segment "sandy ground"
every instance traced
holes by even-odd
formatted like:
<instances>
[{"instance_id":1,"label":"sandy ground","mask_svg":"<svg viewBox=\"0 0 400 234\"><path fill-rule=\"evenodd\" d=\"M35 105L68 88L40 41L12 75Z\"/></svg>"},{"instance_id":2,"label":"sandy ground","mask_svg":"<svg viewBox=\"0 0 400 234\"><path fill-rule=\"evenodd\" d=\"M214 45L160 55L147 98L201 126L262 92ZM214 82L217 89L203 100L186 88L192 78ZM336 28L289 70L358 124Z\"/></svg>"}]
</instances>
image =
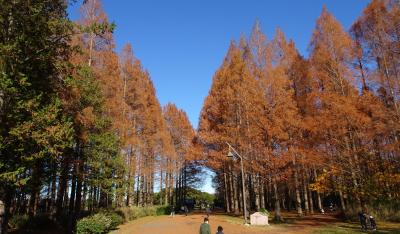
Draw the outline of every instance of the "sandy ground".
<instances>
[{"instance_id":1,"label":"sandy ground","mask_svg":"<svg viewBox=\"0 0 400 234\"><path fill-rule=\"evenodd\" d=\"M312 233L317 228L332 222L336 222L337 220L331 216L323 215L316 215L291 222L287 224L272 224L269 226L256 227L252 226L246 226L241 223L240 219L222 215L211 215L209 219L209 223L211 227L211 233L216 233L218 225L222 225L224 234L240 234L244 233L257 234L265 233L272 234L278 234L282 233L289 234L299 234ZM190 214L189 216L177 215L173 218L168 216L148 217L143 218L121 225L118 230L113 231L112 234L184 234L199 233L199 227L205 217L201 214Z\"/></svg>"}]
</instances>

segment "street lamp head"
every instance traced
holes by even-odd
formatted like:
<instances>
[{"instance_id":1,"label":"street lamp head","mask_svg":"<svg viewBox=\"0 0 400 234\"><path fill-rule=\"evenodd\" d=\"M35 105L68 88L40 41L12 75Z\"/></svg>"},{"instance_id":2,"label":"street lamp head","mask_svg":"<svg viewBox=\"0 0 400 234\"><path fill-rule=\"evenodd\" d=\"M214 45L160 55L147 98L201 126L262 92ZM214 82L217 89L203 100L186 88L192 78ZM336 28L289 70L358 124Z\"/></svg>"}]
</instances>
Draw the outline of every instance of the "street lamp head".
<instances>
[{"instance_id":1,"label":"street lamp head","mask_svg":"<svg viewBox=\"0 0 400 234\"><path fill-rule=\"evenodd\" d=\"M233 158L234 156L232 152L231 151L230 149L227 155L228 158Z\"/></svg>"}]
</instances>

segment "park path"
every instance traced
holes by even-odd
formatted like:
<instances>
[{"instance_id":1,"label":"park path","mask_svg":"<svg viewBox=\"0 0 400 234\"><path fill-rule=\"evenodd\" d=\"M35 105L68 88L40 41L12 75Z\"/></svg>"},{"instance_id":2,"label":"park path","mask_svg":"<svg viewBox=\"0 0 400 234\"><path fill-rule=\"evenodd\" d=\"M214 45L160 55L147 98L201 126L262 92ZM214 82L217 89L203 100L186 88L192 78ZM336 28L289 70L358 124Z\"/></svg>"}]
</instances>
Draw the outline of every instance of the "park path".
<instances>
[{"instance_id":1,"label":"park path","mask_svg":"<svg viewBox=\"0 0 400 234\"><path fill-rule=\"evenodd\" d=\"M272 224L268 226L261 227L245 226L241 224L236 220L232 221L229 217L221 215L211 215L209 221L211 228L211 233L216 233L217 228L220 224L224 229L224 234L241 234L245 233L254 234L260 234L264 233L273 234L279 234L283 233L288 234L301 234L312 233L317 228L329 223L336 222L337 220L330 216L317 215L301 219L288 224L284 224L276 225ZM174 218L167 216L146 217L121 225L118 230L113 231L112 234L192 234L190 233L197 234L199 231L199 227L205 217L200 214L192 214L186 217L182 215L176 215Z\"/></svg>"}]
</instances>

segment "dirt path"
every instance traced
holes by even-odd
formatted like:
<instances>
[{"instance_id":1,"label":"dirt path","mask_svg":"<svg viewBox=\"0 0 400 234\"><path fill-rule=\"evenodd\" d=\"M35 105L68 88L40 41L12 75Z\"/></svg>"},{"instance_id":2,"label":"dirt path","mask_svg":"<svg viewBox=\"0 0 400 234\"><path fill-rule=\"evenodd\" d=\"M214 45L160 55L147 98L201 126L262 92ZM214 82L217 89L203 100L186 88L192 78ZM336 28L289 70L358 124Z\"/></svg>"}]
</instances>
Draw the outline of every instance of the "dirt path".
<instances>
[{"instance_id":1,"label":"dirt path","mask_svg":"<svg viewBox=\"0 0 400 234\"><path fill-rule=\"evenodd\" d=\"M317 215L294 221L288 224L284 224L265 226L261 227L247 226L242 225L240 219L222 215L211 215L210 218L211 233L215 233L219 224L224 228L224 234L240 234L244 233L257 234L265 233L274 234L278 234L282 233L289 234L301 234L310 233L317 228L332 222L336 222L337 220L330 216ZM120 226L118 230L111 233L115 234L189 234L193 233L195 234L199 232L199 225L202 223L204 216L199 214L193 214L186 217L181 215L178 215L173 218L168 216L148 217L139 219Z\"/></svg>"}]
</instances>

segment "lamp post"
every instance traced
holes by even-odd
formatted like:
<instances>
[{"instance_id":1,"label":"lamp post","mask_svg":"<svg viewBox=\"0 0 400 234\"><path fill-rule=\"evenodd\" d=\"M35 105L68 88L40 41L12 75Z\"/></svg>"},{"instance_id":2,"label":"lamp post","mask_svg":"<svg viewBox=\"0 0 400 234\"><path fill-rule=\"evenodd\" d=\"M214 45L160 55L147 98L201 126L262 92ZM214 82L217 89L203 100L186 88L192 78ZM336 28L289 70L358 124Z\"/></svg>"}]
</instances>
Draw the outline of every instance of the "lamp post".
<instances>
[{"instance_id":1,"label":"lamp post","mask_svg":"<svg viewBox=\"0 0 400 234\"><path fill-rule=\"evenodd\" d=\"M247 216L246 201L245 184L244 186L245 181L244 176L243 159L243 158L227 141L226 143L229 147L229 151L227 157L230 158L234 157L234 153L235 154L240 158L241 166L242 187L243 198L244 220L246 225L247 223Z\"/></svg>"}]
</instances>

